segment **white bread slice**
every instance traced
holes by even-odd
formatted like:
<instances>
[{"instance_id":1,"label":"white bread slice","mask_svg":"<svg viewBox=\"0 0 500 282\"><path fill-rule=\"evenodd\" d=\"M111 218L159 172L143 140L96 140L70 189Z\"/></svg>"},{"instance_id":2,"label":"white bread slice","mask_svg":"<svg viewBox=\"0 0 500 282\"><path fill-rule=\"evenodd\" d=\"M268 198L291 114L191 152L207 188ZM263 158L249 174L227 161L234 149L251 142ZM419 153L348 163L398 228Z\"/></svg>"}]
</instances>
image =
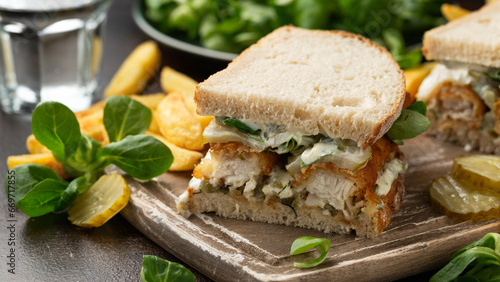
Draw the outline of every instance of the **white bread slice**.
<instances>
[{"instance_id":1,"label":"white bread slice","mask_svg":"<svg viewBox=\"0 0 500 282\"><path fill-rule=\"evenodd\" d=\"M500 1L489 3L479 10L468 15L426 32L423 41L423 52L427 60L435 60L459 62L469 64L477 64L489 67L500 67Z\"/></svg>"},{"instance_id":2,"label":"white bread slice","mask_svg":"<svg viewBox=\"0 0 500 282\"><path fill-rule=\"evenodd\" d=\"M321 133L334 138L342 138L356 140L359 146L365 147L373 143L386 133L396 118L400 115L405 95L405 80L403 72L387 50L360 36L341 31L313 31L287 26L276 30L246 50L239 56L224 70L213 75L204 82L198 85L195 94L198 113L204 115L226 116L266 123L272 123L286 126L288 131L299 131L306 134L314 135Z\"/></svg>"}]
</instances>

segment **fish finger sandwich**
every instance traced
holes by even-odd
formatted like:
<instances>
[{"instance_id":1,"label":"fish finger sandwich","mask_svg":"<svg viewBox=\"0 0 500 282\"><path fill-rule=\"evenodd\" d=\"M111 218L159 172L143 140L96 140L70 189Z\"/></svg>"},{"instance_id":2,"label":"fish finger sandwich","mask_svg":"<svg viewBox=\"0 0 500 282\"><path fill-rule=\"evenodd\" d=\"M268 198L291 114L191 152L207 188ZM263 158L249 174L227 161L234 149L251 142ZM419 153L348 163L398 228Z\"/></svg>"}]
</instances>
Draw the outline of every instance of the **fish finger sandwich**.
<instances>
[{"instance_id":1,"label":"fish finger sandwich","mask_svg":"<svg viewBox=\"0 0 500 282\"><path fill-rule=\"evenodd\" d=\"M405 194L403 173L406 167L397 145L387 137L386 133L401 114L405 97L405 78L399 66L385 49L360 36L341 31L313 31L287 26L276 30L245 51L224 70L215 74L196 87L195 98L199 115L215 115L215 119L205 130L203 140L211 145L208 153L195 169L187 190L180 196L177 207L180 213L187 216L193 213L214 212L220 216L301 227L345 234L355 231L358 236L374 237L380 234L389 223L392 214L400 208Z\"/></svg>"},{"instance_id":2,"label":"fish finger sandwich","mask_svg":"<svg viewBox=\"0 0 500 282\"><path fill-rule=\"evenodd\" d=\"M423 52L428 60L435 60L440 62L421 84L417 96L427 104L428 116L431 121L431 126L429 131L439 139L457 143L462 145L469 149L478 149L483 152L500 154L500 49L500 2L492 2L479 10L449 23L426 32L423 41Z\"/></svg>"}]
</instances>

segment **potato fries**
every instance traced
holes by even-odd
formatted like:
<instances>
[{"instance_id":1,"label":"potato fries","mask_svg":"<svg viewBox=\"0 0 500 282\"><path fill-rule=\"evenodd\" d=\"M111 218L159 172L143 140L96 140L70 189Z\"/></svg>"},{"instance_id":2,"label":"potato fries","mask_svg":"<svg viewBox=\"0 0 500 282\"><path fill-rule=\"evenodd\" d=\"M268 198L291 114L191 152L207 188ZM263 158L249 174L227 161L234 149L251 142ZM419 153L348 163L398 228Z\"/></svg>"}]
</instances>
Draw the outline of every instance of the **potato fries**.
<instances>
[{"instance_id":1,"label":"potato fries","mask_svg":"<svg viewBox=\"0 0 500 282\"><path fill-rule=\"evenodd\" d=\"M16 166L24 164L36 164L48 167L54 171L60 177L64 179L68 179L68 175L64 172L62 164L56 161L56 160L51 153L42 153L38 154L32 154L9 156L7 159L7 163L10 170Z\"/></svg>"},{"instance_id":2,"label":"potato fries","mask_svg":"<svg viewBox=\"0 0 500 282\"><path fill-rule=\"evenodd\" d=\"M103 107L96 110L89 114L77 119L80 125L81 132L101 143L104 146L109 144L109 138L107 132L103 123Z\"/></svg>"},{"instance_id":3,"label":"potato fries","mask_svg":"<svg viewBox=\"0 0 500 282\"><path fill-rule=\"evenodd\" d=\"M103 110L105 103L105 101L101 101L96 103L89 108L85 110L78 112L75 113L76 118L79 120L86 117L87 116L95 114L95 113Z\"/></svg>"},{"instance_id":4,"label":"potato fries","mask_svg":"<svg viewBox=\"0 0 500 282\"><path fill-rule=\"evenodd\" d=\"M148 41L138 46L134 50L126 59L120 67L108 86L105 91L105 97L108 97L112 95L129 95L141 93L149 80L154 76L161 62L161 53L156 43L152 41Z\"/></svg>"},{"instance_id":5,"label":"potato fries","mask_svg":"<svg viewBox=\"0 0 500 282\"><path fill-rule=\"evenodd\" d=\"M169 67L163 67L161 71L160 79L161 87L165 93L176 92L180 92L185 95L194 97L194 93L196 86L199 83L188 76L173 69Z\"/></svg>"},{"instance_id":6,"label":"potato fries","mask_svg":"<svg viewBox=\"0 0 500 282\"><path fill-rule=\"evenodd\" d=\"M436 62L428 62L424 63L417 67L405 70L404 72L406 79L406 91L414 98L417 93L420 85L425 78L432 70L437 64Z\"/></svg>"},{"instance_id":7,"label":"potato fries","mask_svg":"<svg viewBox=\"0 0 500 282\"><path fill-rule=\"evenodd\" d=\"M194 100L194 93L196 88L197 82L191 78L169 67L164 67L161 72L160 78L161 82L161 86L163 90L167 93L176 92L182 93L183 98L186 105L189 110L201 123L203 128L207 126L214 117L212 116L201 116L197 114L196 109L196 104Z\"/></svg>"},{"instance_id":8,"label":"potato fries","mask_svg":"<svg viewBox=\"0 0 500 282\"><path fill-rule=\"evenodd\" d=\"M188 109L184 101L182 93L174 92L166 96L158 106L154 116L160 128L162 134L166 140L182 148L193 150L203 150L202 137L203 128L201 123Z\"/></svg>"},{"instance_id":9,"label":"potato fries","mask_svg":"<svg viewBox=\"0 0 500 282\"><path fill-rule=\"evenodd\" d=\"M194 101L194 93L196 88L197 82L191 78L181 73L180 73L169 67L164 67L161 72L160 79L161 86L165 93L177 92L182 94L186 105L191 113L196 114L196 105Z\"/></svg>"},{"instance_id":10,"label":"potato fries","mask_svg":"<svg viewBox=\"0 0 500 282\"><path fill-rule=\"evenodd\" d=\"M33 134L29 135L26 141L26 146L30 154L36 154L47 153L51 153L51 151L47 148L37 141Z\"/></svg>"},{"instance_id":11,"label":"potato fries","mask_svg":"<svg viewBox=\"0 0 500 282\"><path fill-rule=\"evenodd\" d=\"M163 93L155 93L157 94L139 95L133 95L129 98L131 98L141 103L147 107L152 111L156 110L157 107L162 100L166 95Z\"/></svg>"},{"instance_id":12,"label":"potato fries","mask_svg":"<svg viewBox=\"0 0 500 282\"><path fill-rule=\"evenodd\" d=\"M452 21L462 17L470 13L470 11L466 9L462 8L458 6L446 3L441 6L441 12L444 17L449 21Z\"/></svg>"},{"instance_id":13,"label":"potato fries","mask_svg":"<svg viewBox=\"0 0 500 282\"><path fill-rule=\"evenodd\" d=\"M162 136L153 132L149 131L145 133L154 137L168 146L172 153L174 157L174 161L168 171L182 171L193 170L195 166L200 160L203 156L203 154L199 152L185 149L179 147L172 143L168 141Z\"/></svg>"}]
</instances>

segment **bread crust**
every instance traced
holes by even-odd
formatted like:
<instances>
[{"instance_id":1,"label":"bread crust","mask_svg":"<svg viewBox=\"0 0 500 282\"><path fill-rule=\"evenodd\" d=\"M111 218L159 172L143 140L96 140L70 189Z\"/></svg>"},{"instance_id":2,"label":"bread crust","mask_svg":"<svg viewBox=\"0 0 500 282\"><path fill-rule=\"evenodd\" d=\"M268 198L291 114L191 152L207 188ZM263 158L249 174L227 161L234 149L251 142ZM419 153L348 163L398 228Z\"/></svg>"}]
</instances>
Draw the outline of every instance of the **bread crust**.
<instances>
[{"instance_id":1,"label":"bread crust","mask_svg":"<svg viewBox=\"0 0 500 282\"><path fill-rule=\"evenodd\" d=\"M322 109L308 110L301 105L293 105L292 100L287 104L277 104L272 96L267 97L259 96L259 100L248 102L247 94L234 95L226 90L205 86L211 85L213 81L219 81L230 80L226 76L252 54L260 52L273 42L294 36L300 36L305 30L291 26L286 26L276 30L244 51L228 65L227 69L213 75L196 87L195 96L198 114L203 115L223 115L235 118L243 118L255 121L260 121L284 125L288 128L294 128L306 134L313 135L320 133L336 138L351 139L357 141L359 146L366 148L384 135L389 129L392 124L400 115L406 95L406 89L404 73L388 51L374 42L358 35L343 31L307 31L307 33L325 37L337 37L356 40L343 42L346 44L354 44L351 42L362 42L356 47L363 46L378 54L388 66L386 66L395 77L392 82L398 81L394 91L390 93L392 105L384 105L384 116L378 116L374 117L373 123L359 122L354 126L347 122L349 118L344 119L336 116L334 111L322 112ZM324 103L331 103L335 97L330 97ZM332 52L335 52L335 46L332 46ZM347 64L341 68L350 68ZM240 92L246 90L244 86ZM380 105L373 105L374 109ZM259 55L265 56L265 52ZM354 118L352 122L358 122ZM379 74L383 76L387 74Z\"/></svg>"}]
</instances>

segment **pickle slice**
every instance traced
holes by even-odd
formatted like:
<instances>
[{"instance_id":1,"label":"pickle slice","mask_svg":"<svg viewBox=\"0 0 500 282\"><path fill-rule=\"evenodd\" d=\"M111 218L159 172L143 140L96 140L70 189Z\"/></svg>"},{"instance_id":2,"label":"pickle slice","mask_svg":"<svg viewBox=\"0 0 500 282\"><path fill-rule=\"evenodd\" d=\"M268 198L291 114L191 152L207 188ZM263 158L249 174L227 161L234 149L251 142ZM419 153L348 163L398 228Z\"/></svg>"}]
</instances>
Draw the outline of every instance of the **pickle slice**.
<instances>
[{"instance_id":1,"label":"pickle slice","mask_svg":"<svg viewBox=\"0 0 500 282\"><path fill-rule=\"evenodd\" d=\"M86 191L77 197L68 211L68 218L70 222L78 226L88 228L97 227L101 226L125 207L129 201L130 195L130 190L128 184L122 176L117 174L113 174L109 175L103 175Z\"/></svg>"},{"instance_id":2,"label":"pickle slice","mask_svg":"<svg viewBox=\"0 0 500 282\"><path fill-rule=\"evenodd\" d=\"M462 220L472 220L477 221L500 217L500 194L491 190L483 189L476 189L467 183L457 180L450 176L435 179L430 188L430 196L433 203L442 213L454 218Z\"/></svg>"},{"instance_id":3,"label":"pickle slice","mask_svg":"<svg viewBox=\"0 0 500 282\"><path fill-rule=\"evenodd\" d=\"M479 189L490 189L500 193L500 156L486 155L469 155L455 158L452 170L452 176L456 179L463 181Z\"/></svg>"}]
</instances>

